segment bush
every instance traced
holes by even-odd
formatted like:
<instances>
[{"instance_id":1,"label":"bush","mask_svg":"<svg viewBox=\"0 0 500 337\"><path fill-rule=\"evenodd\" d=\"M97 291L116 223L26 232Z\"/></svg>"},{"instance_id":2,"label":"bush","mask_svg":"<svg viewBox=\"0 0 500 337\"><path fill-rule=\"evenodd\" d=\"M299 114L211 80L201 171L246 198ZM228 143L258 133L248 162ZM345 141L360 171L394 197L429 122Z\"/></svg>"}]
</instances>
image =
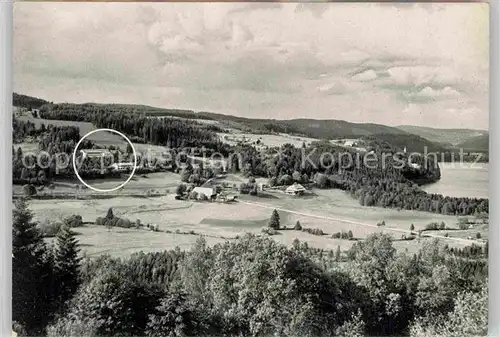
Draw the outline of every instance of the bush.
<instances>
[{"instance_id":1,"label":"bush","mask_svg":"<svg viewBox=\"0 0 500 337\"><path fill-rule=\"evenodd\" d=\"M343 231L332 234L332 236L331 237L336 239L353 240L354 238L353 234L351 230L350 230L347 232Z\"/></svg>"},{"instance_id":2,"label":"bush","mask_svg":"<svg viewBox=\"0 0 500 337\"><path fill-rule=\"evenodd\" d=\"M266 234L270 236L271 236L279 234L280 233L276 230L272 228L268 227L263 227L261 231Z\"/></svg>"},{"instance_id":3,"label":"bush","mask_svg":"<svg viewBox=\"0 0 500 337\"><path fill-rule=\"evenodd\" d=\"M386 224L384 220L381 222L377 223L377 226L385 226Z\"/></svg>"},{"instance_id":4,"label":"bush","mask_svg":"<svg viewBox=\"0 0 500 337\"><path fill-rule=\"evenodd\" d=\"M52 237L56 236L60 229L63 224L59 222L51 222L47 221L39 225L39 227L41 232L44 237Z\"/></svg>"},{"instance_id":5,"label":"bush","mask_svg":"<svg viewBox=\"0 0 500 337\"><path fill-rule=\"evenodd\" d=\"M439 224L436 222L432 222L428 224L425 227L426 230L439 230Z\"/></svg>"},{"instance_id":6,"label":"bush","mask_svg":"<svg viewBox=\"0 0 500 337\"><path fill-rule=\"evenodd\" d=\"M461 230L465 230L469 229L469 224L466 222L460 222L459 220L458 225L459 229Z\"/></svg>"},{"instance_id":7,"label":"bush","mask_svg":"<svg viewBox=\"0 0 500 337\"><path fill-rule=\"evenodd\" d=\"M115 218L116 220L114 226L124 228L130 228L132 225L131 221L128 219L119 218Z\"/></svg>"},{"instance_id":8,"label":"bush","mask_svg":"<svg viewBox=\"0 0 500 337\"><path fill-rule=\"evenodd\" d=\"M187 186L184 184L180 184L176 189L176 195L180 196L184 195L187 191Z\"/></svg>"},{"instance_id":9,"label":"bush","mask_svg":"<svg viewBox=\"0 0 500 337\"><path fill-rule=\"evenodd\" d=\"M79 227L83 226L83 221L81 216L79 215L72 215L70 216L69 216L64 219L64 223L68 225L70 228Z\"/></svg>"},{"instance_id":10,"label":"bush","mask_svg":"<svg viewBox=\"0 0 500 337\"><path fill-rule=\"evenodd\" d=\"M297 221L294 227L294 231L295 230L301 231L302 229L302 225L301 227L300 221Z\"/></svg>"},{"instance_id":11,"label":"bush","mask_svg":"<svg viewBox=\"0 0 500 337\"><path fill-rule=\"evenodd\" d=\"M23 186L23 191L24 195L28 196L32 196L37 194L36 187L32 184L27 184Z\"/></svg>"},{"instance_id":12,"label":"bush","mask_svg":"<svg viewBox=\"0 0 500 337\"><path fill-rule=\"evenodd\" d=\"M132 227L132 223L129 219L116 217L110 218L105 217L107 218L98 217L95 221L95 225L99 226L114 227L128 228Z\"/></svg>"},{"instance_id":13,"label":"bush","mask_svg":"<svg viewBox=\"0 0 500 337\"><path fill-rule=\"evenodd\" d=\"M323 233L322 229L316 228L312 229L308 228L306 228L301 231L303 231L313 235L321 236L324 235L324 231Z\"/></svg>"}]
</instances>

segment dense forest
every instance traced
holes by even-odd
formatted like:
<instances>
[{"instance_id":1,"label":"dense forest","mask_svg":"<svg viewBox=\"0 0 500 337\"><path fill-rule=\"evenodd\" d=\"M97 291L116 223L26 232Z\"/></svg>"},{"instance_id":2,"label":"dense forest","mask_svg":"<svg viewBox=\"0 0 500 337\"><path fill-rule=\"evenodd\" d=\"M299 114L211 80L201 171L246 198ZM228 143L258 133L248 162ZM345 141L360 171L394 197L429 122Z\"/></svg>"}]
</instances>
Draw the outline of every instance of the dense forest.
<instances>
[{"instance_id":1,"label":"dense forest","mask_svg":"<svg viewBox=\"0 0 500 337\"><path fill-rule=\"evenodd\" d=\"M42 118L49 119L91 122L98 128L108 128L118 130L131 137L131 141L158 145L162 145L173 148L203 146L219 150L222 145L218 140L217 136L214 131L223 131L212 125L208 125L185 119L169 118L152 118L145 115L132 113L122 109L118 106L110 105L106 105L102 106L93 104L52 104L41 106L40 113Z\"/></svg>"},{"instance_id":2,"label":"dense forest","mask_svg":"<svg viewBox=\"0 0 500 337\"><path fill-rule=\"evenodd\" d=\"M414 254L397 253L390 236L382 233L374 234L354 244L351 249L343 253L311 248L297 240L288 248L270 239L247 234L238 239L209 247L201 237L190 252L177 250L152 253L137 253L124 260L101 255L98 259L80 258L78 243L70 221L65 222L57 234L54 248L45 243L26 201L21 199L16 204L13 215L13 329L22 336L45 335L53 337L72 336L344 336L393 336L410 335L416 337L435 335L444 336L485 335L487 327L487 251L483 248L471 247L465 257L436 240L426 240L421 250Z\"/></svg>"},{"instance_id":3,"label":"dense forest","mask_svg":"<svg viewBox=\"0 0 500 337\"><path fill-rule=\"evenodd\" d=\"M50 103L45 100L38 98L30 96L14 93L13 94L13 106L25 108L29 110L34 109L39 109L41 106Z\"/></svg>"}]
</instances>

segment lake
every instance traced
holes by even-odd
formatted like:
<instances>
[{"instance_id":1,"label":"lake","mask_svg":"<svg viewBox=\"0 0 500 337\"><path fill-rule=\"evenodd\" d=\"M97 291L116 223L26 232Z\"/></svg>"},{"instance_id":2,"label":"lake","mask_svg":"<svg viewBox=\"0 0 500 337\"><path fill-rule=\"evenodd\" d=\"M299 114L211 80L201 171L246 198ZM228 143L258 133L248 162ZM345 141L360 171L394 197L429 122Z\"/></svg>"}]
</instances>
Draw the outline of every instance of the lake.
<instances>
[{"instance_id":1,"label":"lake","mask_svg":"<svg viewBox=\"0 0 500 337\"><path fill-rule=\"evenodd\" d=\"M441 194L445 196L456 197L475 197L488 198L489 178L489 167L487 163L476 164L468 163L440 163L441 175L440 181L428 185L422 186L422 189L430 193L434 193Z\"/></svg>"}]
</instances>

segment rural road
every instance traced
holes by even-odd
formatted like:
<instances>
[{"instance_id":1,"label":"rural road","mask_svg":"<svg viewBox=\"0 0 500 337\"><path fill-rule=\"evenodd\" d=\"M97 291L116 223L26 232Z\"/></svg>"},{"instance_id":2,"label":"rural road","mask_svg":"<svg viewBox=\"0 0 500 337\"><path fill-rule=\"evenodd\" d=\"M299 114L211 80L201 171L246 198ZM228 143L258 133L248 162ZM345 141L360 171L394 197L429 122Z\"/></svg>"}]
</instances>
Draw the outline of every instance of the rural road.
<instances>
[{"instance_id":1,"label":"rural road","mask_svg":"<svg viewBox=\"0 0 500 337\"><path fill-rule=\"evenodd\" d=\"M240 198L239 202L242 203L259 207L270 209L276 209L277 211L281 211L304 216L326 220L342 222L360 226L377 228L380 229L382 228L376 225L359 222L354 221L346 219L331 217L313 214L300 212L296 211L267 205L261 203L242 200ZM471 240L459 238L447 237L442 235L422 233L422 237L431 237L445 240L449 240L469 244L476 243L474 244L484 245L484 242L476 240ZM413 231L407 230L387 227L383 227L383 230L387 230L409 234Z\"/></svg>"}]
</instances>

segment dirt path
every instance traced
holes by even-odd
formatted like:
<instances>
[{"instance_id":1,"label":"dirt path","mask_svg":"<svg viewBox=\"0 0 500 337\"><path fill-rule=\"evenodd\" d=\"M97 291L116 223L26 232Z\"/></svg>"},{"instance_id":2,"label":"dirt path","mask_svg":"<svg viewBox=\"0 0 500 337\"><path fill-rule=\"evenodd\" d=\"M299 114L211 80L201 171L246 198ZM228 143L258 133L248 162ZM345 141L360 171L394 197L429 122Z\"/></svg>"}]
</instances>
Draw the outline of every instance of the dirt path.
<instances>
[{"instance_id":1,"label":"dirt path","mask_svg":"<svg viewBox=\"0 0 500 337\"><path fill-rule=\"evenodd\" d=\"M287 209L271 206L265 204L254 202L242 200L240 198L239 202L254 206L261 207L269 209L276 209L277 211L281 211L304 216L326 220L337 221L351 224L365 227L369 227L403 233L409 234L413 231L401 229L386 227L382 227L375 225L344 219L325 216L307 213L305 213ZM459 242L467 244L475 244L484 245L484 242L476 240L471 240L459 238L447 237L442 235L432 234L427 234L422 232L422 237L430 237L437 238L445 240L450 240ZM415 233L415 231L412 232Z\"/></svg>"}]
</instances>

